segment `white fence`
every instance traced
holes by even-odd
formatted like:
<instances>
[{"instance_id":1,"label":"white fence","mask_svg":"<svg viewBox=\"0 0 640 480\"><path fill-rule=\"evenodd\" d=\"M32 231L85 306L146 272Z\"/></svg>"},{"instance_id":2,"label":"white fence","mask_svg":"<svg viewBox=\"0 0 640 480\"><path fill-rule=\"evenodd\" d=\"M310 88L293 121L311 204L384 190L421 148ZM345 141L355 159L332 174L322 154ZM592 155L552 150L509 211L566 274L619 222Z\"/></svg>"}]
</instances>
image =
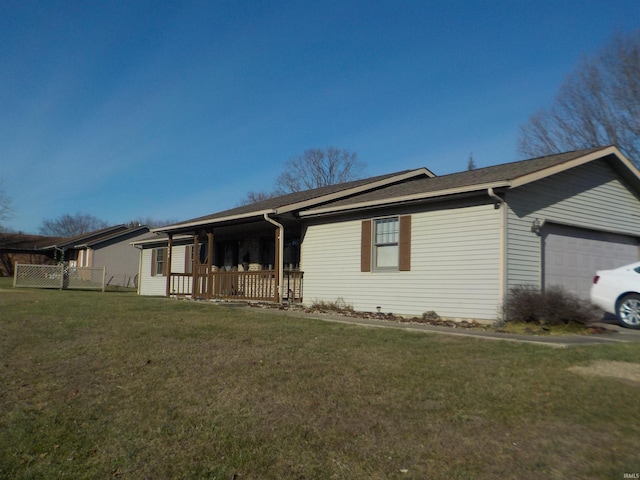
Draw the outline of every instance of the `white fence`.
<instances>
[{"instance_id":1,"label":"white fence","mask_svg":"<svg viewBox=\"0 0 640 480\"><path fill-rule=\"evenodd\" d=\"M72 267L63 264L55 265L42 265L22 264L16 263L14 277L14 288L22 287L29 288L83 289L100 290L104 292L105 287L106 267Z\"/></svg>"}]
</instances>

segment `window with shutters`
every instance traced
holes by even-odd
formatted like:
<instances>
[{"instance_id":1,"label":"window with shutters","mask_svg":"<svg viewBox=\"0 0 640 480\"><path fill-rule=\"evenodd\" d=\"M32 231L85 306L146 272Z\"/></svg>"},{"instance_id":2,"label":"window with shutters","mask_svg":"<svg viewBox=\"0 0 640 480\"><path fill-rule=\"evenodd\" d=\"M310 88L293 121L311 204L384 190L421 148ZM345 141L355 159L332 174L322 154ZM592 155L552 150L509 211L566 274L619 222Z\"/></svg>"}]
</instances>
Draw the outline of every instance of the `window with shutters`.
<instances>
[{"instance_id":1,"label":"window with shutters","mask_svg":"<svg viewBox=\"0 0 640 480\"><path fill-rule=\"evenodd\" d=\"M410 271L411 243L411 216L395 216L362 221L361 264L361 271Z\"/></svg>"}]
</instances>

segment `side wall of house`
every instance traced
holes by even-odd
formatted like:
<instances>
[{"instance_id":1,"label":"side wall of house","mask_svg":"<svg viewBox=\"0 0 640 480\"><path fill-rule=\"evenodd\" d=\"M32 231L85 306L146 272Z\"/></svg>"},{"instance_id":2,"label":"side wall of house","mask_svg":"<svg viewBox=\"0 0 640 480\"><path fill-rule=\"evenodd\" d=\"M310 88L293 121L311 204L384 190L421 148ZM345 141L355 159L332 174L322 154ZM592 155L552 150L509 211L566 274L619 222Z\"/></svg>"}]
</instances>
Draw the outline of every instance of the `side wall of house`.
<instances>
[{"instance_id":1,"label":"side wall of house","mask_svg":"<svg viewBox=\"0 0 640 480\"><path fill-rule=\"evenodd\" d=\"M151 275L152 269L151 265L153 248L145 248L140 251L140 269L139 288L138 292L140 295L159 296L166 296L166 276L160 275ZM171 271L175 273L184 273L185 269L185 265L186 245L178 245L173 247L173 253L171 263Z\"/></svg>"},{"instance_id":2,"label":"side wall of house","mask_svg":"<svg viewBox=\"0 0 640 480\"><path fill-rule=\"evenodd\" d=\"M535 219L542 221L577 227L635 236L640 236L640 201L610 166L603 159L584 165L515 189L507 194L506 200L508 204L507 237L507 289L523 283L540 286L542 273L542 244L540 235L531 231L531 226Z\"/></svg>"},{"instance_id":3,"label":"side wall of house","mask_svg":"<svg viewBox=\"0 0 640 480\"><path fill-rule=\"evenodd\" d=\"M442 317L492 320L496 318L500 294L500 230L503 224L502 211L495 209L493 203L432 205L416 211L383 212L389 214L411 215L411 271L385 272L381 271L361 272L361 233L362 219L374 219L376 215L308 225L302 244L302 268L304 272L304 301L308 304L321 300L331 302L342 299L356 310L375 312L378 305L382 312L419 316L428 311L434 311Z\"/></svg>"},{"instance_id":4,"label":"side wall of house","mask_svg":"<svg viewBox=\"0 0 640 480\"><path fill-rule=\"evenodd\" d=\"M129 243L139 239L148 234L146 233L137 236L129 237L120 241L109 244L98 246L90 252L90 261L89 265L95 267L106 267L106 281L108 285L122 286L127 287L135 287L137 283L139 254L139 250Z\"/></svg>"}]
</instances>

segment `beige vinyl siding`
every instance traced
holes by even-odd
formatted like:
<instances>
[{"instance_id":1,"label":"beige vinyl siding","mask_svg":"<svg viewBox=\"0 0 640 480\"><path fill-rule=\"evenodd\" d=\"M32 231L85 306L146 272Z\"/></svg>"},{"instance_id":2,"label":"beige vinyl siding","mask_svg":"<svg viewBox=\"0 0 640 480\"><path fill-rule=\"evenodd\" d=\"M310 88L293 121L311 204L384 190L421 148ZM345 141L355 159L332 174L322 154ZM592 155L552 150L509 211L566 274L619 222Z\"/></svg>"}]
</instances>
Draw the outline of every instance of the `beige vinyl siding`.
<instances>
[{"instance_id":1,"label":"beige vinyl siding","mask_svg":"<svg viewBox=\"0 0 640 480\"><path fill-rule=\"evenodd\" d=\"M536 219L595 230L600 230L635 236L640 234L640 201L604 161L599 160L515 189L508 193L506 199L509 206L507 250L508 254L507 288L520 284L540 285L542 268L541 261L541 237L531 232L532 222Z\"/></svg>"},{"instance_id":2,"label":"beige vinyl siding","mask_svg":"<svg viewBox=\"0 0 640 480\"><path fill-rule=\"evenodd\" d=\"M322 300L331 302L341 298L357 310L375 312L378 305L383 311L401 315L420 315L427 311L434 311L443 317L458 318L495 319L497 315L500 286L500 230L502 219L500 210L495 210L492 204L458 208L451 208L411 214L411 271L395 271L361 272L361 219L307 227L302 249L302 267L305 273L304 292L306 303Z\"/></svg>"},{"instance_id":3,"label":"beige vinyl siding","mask_svg":"<svg viewBox=\"0 0 640 480\"><path fill-rule=\"evenodd\" d=\"M158 275L152 277L151 272L152 248L144 248L141 253L141 261L139 291L139 295L160 296L166 296L166 276ZM180 273L185 271L185 245L173 246L173 254L171 260L171 271L175 273Z\"/></svg>"}]
</instances>

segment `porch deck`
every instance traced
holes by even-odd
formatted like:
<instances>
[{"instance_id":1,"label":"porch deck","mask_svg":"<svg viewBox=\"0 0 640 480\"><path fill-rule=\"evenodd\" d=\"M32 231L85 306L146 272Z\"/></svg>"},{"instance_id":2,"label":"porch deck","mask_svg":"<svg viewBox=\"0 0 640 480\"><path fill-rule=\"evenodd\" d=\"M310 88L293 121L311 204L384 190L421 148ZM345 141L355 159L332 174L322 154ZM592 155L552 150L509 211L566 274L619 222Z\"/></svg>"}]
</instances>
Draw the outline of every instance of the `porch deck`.
<instances>
[{"instance_id":1,"label":"porch deck","mask_svg":"<svg viewBox=\"0 0 640 480\"><path fill-rule=\"evenodd\" d=\"M184 273L170 273L170 295L180 297L190 296L195 299L220 299L270 301L277 301L278 297L277 286L277 270L239 271L218 271L210 272L205 266L196 266L196 274ZM301 302L303 297L303 271L284 270L283 275L283 297L290 302Z\"/></svg>"}]
</instances>

